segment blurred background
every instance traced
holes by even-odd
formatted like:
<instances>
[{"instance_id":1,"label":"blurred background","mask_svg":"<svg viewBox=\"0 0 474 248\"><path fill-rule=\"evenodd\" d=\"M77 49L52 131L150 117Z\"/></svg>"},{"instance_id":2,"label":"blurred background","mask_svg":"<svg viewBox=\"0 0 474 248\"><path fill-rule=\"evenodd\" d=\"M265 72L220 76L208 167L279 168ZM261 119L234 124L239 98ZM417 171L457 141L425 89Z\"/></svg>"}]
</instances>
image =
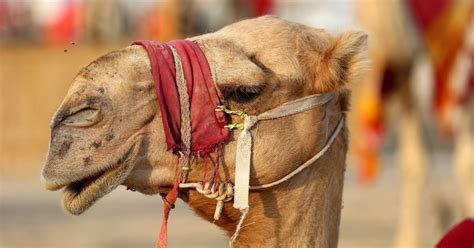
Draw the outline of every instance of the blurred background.
<instances>
[{"instance_id":1,"label":"blurred background","mask_svg":"<svg viewBox=\"0 0 474 248\"><path fill-rule=\"evenodd\" d=\"M351 28L365 29L370 35L370 70L360 83L353 85L353 105L350 117L351 143L343 200L340 247L432 247L450 227L464 218L474 216L474 68L474 3L470 0L254 0L0 0L0 247L153 247L161 221L161 199L130 192L121 187L104 198L80 217L70 216L60 209L59 193L46 191L40 181L40 170L48 147L50 119L63 98L72 80L78 71L96 58L112 50L126 46L137 39L171 40L211 32L239 20L269 14L315 27L328 29L334 35ZM169 247L225 247L227 242L223 232L194 215L181 201L170 220Z\"/></svg>"}]
</instances>

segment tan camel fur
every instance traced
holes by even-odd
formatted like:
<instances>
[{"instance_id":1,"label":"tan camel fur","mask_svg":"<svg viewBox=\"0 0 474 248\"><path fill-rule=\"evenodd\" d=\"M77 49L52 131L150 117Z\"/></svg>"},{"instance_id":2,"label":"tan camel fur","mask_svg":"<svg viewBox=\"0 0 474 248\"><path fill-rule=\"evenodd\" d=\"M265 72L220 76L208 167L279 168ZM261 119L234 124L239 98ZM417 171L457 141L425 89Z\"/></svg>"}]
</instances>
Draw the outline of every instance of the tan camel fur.
<instances>
[{"instance_id":1,"label":"tan camel fur","mask_svg":"<svg viewBox=\"0 0 474 248\"><path fill-rule=\"evenodd\" d=\"M234 23L216 32L192 38L203 50L209 62L222 102L231 109L239 109L251 114L258 114L291 100L321 92L338 91L339 96L323 106L289 117L260 122L252 131L254 139L251 174L251 185L271 182L289 173L319 151L348 109L349 93L346 87L360 76L366 64L367 35L359 31L348 31L335 38L323 30L308 27L269 16ZM52 121L50 150L43 171L46 188L53 190L66 187L63 198L64 208L74 214L80 214L101 197L120 185L125 185L146 194L167 193L172 185L178 158L167 150L148 57L142 46L130 46L101 57L83 69L77 76ZM314 164L287 182L267 190L251 191L249 201L250 209L240 234L235 243L236 247L337 247L346 152L348 145L347 130L345 126L326 154ZM180 190L179 196L201 216L209 221L213 220L215 201L204 197L195 190ZM234 173L236 138L239 132L231 133L231 140L223 146L221 177L223 181L233 181ZM241 213L230 202L225 204L221 219L215 223L231 235L234 231ZM188 182L202 181L204 159L196 159L192 164Z\"/></svg>"}]
</instances>

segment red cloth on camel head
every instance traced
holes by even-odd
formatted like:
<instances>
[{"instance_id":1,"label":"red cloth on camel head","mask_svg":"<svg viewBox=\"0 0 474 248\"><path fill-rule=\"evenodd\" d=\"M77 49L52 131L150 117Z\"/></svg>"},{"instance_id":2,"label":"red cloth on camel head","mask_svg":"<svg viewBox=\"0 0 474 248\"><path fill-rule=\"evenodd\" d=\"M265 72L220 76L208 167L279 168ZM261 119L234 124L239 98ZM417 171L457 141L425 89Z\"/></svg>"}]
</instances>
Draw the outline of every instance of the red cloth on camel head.
<instances>
[{"instance_id":1,"label":"red cloth on camel head","mask_svg":"<svg viewBox=\"0 0 474 248\"><path fill-rule=\"evenodd\" d=\"M206 58L201 49L194 42L183 40L177 40L166 43L156 41L140 40L132 43L132 45L142 45L146 50L151 63L151 70L154 80L156 92L161 114L168 150L175 152L180 151L181 139L180 127L181 127L179 97L176 82L176 73L174 60L172 51L170 45L175 48L181 60L185 78L187 82L187 86L191 111L191 153L202 155L210 152L217 144L221 144L229 138L229 130L223 126L227 125L227 121L224 113L215 111L216 107L221 104L212 79L210 68Z\"/></svg>"}]
</instances>

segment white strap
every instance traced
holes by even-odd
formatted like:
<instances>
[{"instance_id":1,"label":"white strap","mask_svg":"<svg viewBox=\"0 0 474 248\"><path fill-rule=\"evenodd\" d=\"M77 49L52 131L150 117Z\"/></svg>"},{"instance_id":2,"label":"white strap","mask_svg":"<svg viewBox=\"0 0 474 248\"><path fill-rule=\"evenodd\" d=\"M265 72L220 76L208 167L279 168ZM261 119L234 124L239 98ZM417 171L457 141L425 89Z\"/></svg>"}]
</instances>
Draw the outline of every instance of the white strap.
<instances>
[{"instance_id":1,"label":"white strap","mask_svg":"<svg viewBox=\"0 0 474 248\"><path fill-rule=\"evenodd\" d=\"M332 92L322 94L317 94L311 95L291 101L283 104L273 109L267 111L257 116L258 120L265 120L279 118L288 116L300 113L308 110L315 107L320 106L325 104L335 97L338 93Z\"/></svg>"},{"instance_id":2,"label":"white strap","mask_svg":"<svg viewBox=\"0 0 474 248\"><path fill-rule=\"evenodd\" d=\"M248 198L250 187L250 171L252 147L252 136L250 131L259 120L266 120L278 118L300 113L315 107L323 105L333 99L337 94L333 92L328 93L312 95L292 101L286 103L257 116L246 116L244 120L244 127L237 140L236 163L235 169L234 208L241 210L241 211L248 210ZM269 185L275 185L287 180L287 177L285 177ZM288 176L289 179L300 171L298 171L294 174L290 173ZM325 150L323 149L319 154L318 158L324 154ZM312 163L304 163L305 167ZM340 131L336 131L336 135ZM256 188L260 186L252 186ZM339 123L342 127L342 122Z\"/></svg>"},{"instance_id":3,"label":"white strap","mask_svg":"<svg viewBox=\"0 0 474 248\"><path fill-rule=\"evenodd\" d=\"M245 116L243 125L244 127L241 131L237 140L236 162L235 171L235 181L234 192L232 192L230 185L228 192L224 193L218 197L210 191L203 189L208 188L198 183L190 183L180 184L180 188L194 188L208 197L218 200L214 216L214 220L218 220L223 208L223 202L231 200L234 196L234 208L239 209L241 214L237 227L229 242L230 248L238 236L246 216L249 210L248 197L249 199L249 190L263 189L275 186L288 180L312 164L325 154L332 144L344 125L344 120L343 116L323 148L314 156L289 174L273 182L261 185L250 186L250 171L252 147L252 135L250 131L259 120L268 120L293 115L327 103L337 95L337 93L327 93L325 94L312 95L286 103L280 106L256 116Z\"/></svg>"},{"instance_id":4,"label":"white strap","mask_svg":"<svg viewBox=\"0 0 474 248\"><path fill-rule=\"evenodd\" d=\"M252 136L250 130L257 122L258 120L256 116L247 116L244 120L244 128L239 135L237 143L236 160L235 176L234 199L234 208L241 210L241 211L248 208L249 183L250 179L250 166L251 160L252 140Z\"/></svg>"}]
</instances>

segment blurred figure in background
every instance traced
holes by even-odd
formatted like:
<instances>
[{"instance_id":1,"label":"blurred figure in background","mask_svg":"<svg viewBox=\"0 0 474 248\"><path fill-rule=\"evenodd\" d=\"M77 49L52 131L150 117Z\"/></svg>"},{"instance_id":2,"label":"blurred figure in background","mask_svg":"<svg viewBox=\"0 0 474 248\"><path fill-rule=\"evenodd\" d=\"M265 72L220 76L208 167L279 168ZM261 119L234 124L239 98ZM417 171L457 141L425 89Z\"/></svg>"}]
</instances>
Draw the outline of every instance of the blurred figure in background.
<instances>
[{"instance_id":1,"label":"blurred figure in background","mask_svg":"<svg viewBox=\"0 0 474 248\"><path fill-rule=\"evenodd\" d=\"M110 42L127 38L131 40L135 38L146 39L168 40L196 35L214 31L224 26L239 20L272 13L274 7L273 0L138 0L134 1L126 0L24 0L20 1L10 0L0 0L0 32L3 41L7 41L15 38L36 41L46 41L50 43L66 43L72 40L78 41L82 40L106 42Z\"/></svg>"},{"instance_id":2,"label":"blurred figure in background","mask_svg":"<svg viewBox=\"0 0 474 248\"><path fill-rule=\"evenodd\" d=\"M355 147L362 160L360 177L363 182L371 182L377 173L377 159L382 144L383 130L395 124L398 130L398 160L402 177L402 182L398 230L396 240L396 247L417 247L420 233L419 223L420 203L423 199L423 188L428 185L425 181L429 163L433 160L432 150L437 148L433 143L453 134L455 151L452 165L463 197L459 204L449 204L450 196L431 192L437 198L434 204L439 227L439 234L447 230L458 219L453 212L462 205L462 216L474 216L474 180L473 142L472 122L474 117L472 112L473 74L474 69L473 53L474 2L470 1L442 0L430 1L409 0L405 1L387 0L385 1L360 1L358 8L359 18L363 26L369 30L372 40L372 48L371 52L372 68L363 84L357 87L354 94L355 106L360 129L357 134ZM434 135L436 129L442 137ZM457 117L454 113L463 113Z\"/></svg>"},{"instance_id":3,"label":"blurred figure in background","mask_svg":"<svg viewBox=\"0 0 474 248\"><path fill-rule=\"evenodd\" d=\"M122 3L121 1L111 0L90 0L85 3L85 18L86 36L93 40L102 41L112 41L118 39L126 33L124 25L126 19Z\"/></svg>"},{"instance_id":4,"label":"blurred figure in background","mask_svg":"<svg viewBox=\"0 0 474 248\"><path fill-rule=\"evenodd\" d=\"M34 23L33 16L33 7L31 2L25 1L20 1L16 2L12 0L2 0L0 3L0 40L12 39L16 39L20 40L23 39L27 40L32 39L36 37L37 27Z\"/></svg>"}]
</instances>

